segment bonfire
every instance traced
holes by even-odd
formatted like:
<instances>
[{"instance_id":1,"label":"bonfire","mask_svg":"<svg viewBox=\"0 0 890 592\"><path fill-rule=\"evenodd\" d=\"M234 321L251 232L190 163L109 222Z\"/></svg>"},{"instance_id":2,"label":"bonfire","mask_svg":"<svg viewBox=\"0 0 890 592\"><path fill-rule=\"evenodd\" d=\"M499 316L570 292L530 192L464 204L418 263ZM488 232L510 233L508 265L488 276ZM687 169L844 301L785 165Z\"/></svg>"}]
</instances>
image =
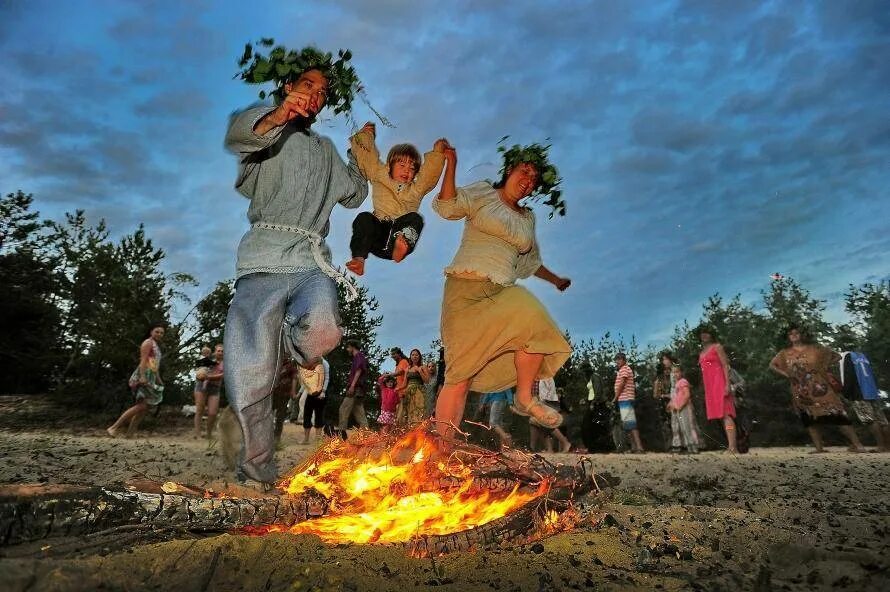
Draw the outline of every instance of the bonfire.
<instances>
[{"instance_id":1,"label":"bonfire","mask_svg":"<svg viewBox=\"0 0 890 592\"><path fill-rule=\"evenodd\" d=\"M423 424L407 431L386 435L363 430L349 440L329 439L279 483L280 495L257 498L237 498L172 482L131 481L119 486L92 488L58 486L47 490L33 489L0 495L0 546L55 536L76 536L118 528L201 532L240 531L259 536L273 532L316 535L327 543L403 544L411 555L424 556L532 540L573 527L590 515L577 498L599 486L586 459L573 466L555 465L540 456L509 449L496 452L465 443L445 442Z\"/></svg>"},{"instance_id":2,"label":"bonfire","mask_svg":"<svg viewBox=\"0 0 890 592\"><path fill-rule=\"evenodd\" d=\"M287 526L271 525L257 532L313 533L328 543L407 543L414 553L438 552L475 546L509 538L533 538L571 527L583 516L573 499L596 486L587 462L571 467L559 467L538 456L511 450L496 452L467 444L445 443L424 424L405 432L387 435L364 431L348 441L330 439L279 484L284 495L299 498L320 495L329 502L325 516Z\"/></svg>"}]
</instances>

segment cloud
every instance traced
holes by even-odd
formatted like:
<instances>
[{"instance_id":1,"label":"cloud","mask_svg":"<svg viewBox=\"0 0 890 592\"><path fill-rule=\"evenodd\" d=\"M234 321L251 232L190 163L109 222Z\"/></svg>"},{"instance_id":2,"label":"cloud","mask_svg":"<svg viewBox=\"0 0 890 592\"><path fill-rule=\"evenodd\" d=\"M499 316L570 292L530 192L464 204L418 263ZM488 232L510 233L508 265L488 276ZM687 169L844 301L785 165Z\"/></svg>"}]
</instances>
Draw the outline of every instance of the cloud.
<instances>
[{"instance_id":1,"label":"cloud","mask_svg":"<svg viewBox=\"0 0 890 592\"><path fill-rule=\"evenodd\" d=\"M887 245L864 240L863 223L876 235L887 236L890 136L885 90L890 84L890 13L882 2L741 4L727 0L666 0L639 6L607 0L585 4L523 1L497 7L462 0L448 4L348 1L315 4L255 2L254 10L277 18L246 20L242 7L211 2L194 11L172 2L109 5L100 10L59 9L52 3L4 3L0 17L0 73L7 82L0 92L0 179L34 194L47 215L86 206L90 215L106 217L114 234L130 232L140 220L168 255L167 268L195 273L202 282L194 297L233 273L236 244L245 227L246 202L232 190L236 163L221 147L228 112L254 100L258 89L230 80L243 42L268 35L289 46L312 42L325 49L350 48L373 105L396 123L396 129L378 128L381 150L405 140L425 149L443 135L459 146L459 184L494 176L499 168L494 143L508 133L514 142L552 140L552 154L563 175L570 216L550 221L542 210L539 237L548 267L574 279L572 288L562 295L540 281L528 283L561 324L581 338L609 331L662 340L673 323L695 313L706 295L740 293L753 297L775 269L804 279L816 294L830 294L887 269ZM363 280L380 299L383 343L425 346L437 333L443 269L458 246L461 225L440 219L423 205L427 223L417 252L400 265L372 260ZM335 210L330 241L338 263L346 261L352 211ZM339 117L317 125L344 153L350 126ZM374 116L361 102L355 102L357 123Z\"/></svg>"}]
</instances>

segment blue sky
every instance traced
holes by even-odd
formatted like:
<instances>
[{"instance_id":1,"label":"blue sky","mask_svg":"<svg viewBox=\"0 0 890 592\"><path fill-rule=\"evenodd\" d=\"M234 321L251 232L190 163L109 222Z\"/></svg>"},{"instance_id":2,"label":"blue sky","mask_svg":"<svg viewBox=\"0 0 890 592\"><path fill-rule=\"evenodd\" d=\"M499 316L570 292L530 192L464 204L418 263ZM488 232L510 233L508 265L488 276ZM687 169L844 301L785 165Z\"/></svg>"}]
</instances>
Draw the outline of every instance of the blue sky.
<instances>
[{"instance_id":1,"label":"blue sky","mask_svg":"<svg viewBox=\"0 0 890 592\"><path fill-rule=\"evenodd\" d=\"M221 147L228 114L254 101L258 89L232 79L244 43L265 36L294 47L312 43L326 50L349 48L373 105L396 124L395 130L377 126L380 149L408 140L425 151L437 137L446 136L459 150L459 185L494 176L498 168L495 143L504 135L521 142L551 140L553 159L562 172L569 216L549 221L541 210L538 236L547 266L574 281L564 295L537 279L526 282L563 326L580 339L609 331L659 345L684 318L694 322L706 297L716 292L754 302L774 271L797 278L818 297L829 299L831 318L842 318L840 297L848 284L887 278L890 269L890 11L882 1L739 3L731 0L559 2L427 2L392 0L375 2L59 2L3 0L0 9L0 192L33 192L38 210L52 218L82 207L92 219L105 218L114 235L131 232L140 221L168 255L167 270L193 273L201 282L196 298L233 273L235 247L246 226L246 201L233 190L236 160ZM437 334L444 269L457 247L461 225L440 220L426 199L422 209L428 223L417 252L400 265L371 260L364 282L381 301L381 343L425 347ZM353 211L337 209L329 241L337 263L345 263ZM326 119L315 126L345 151L349 128L342 119ZM368 108L356 101L356 120L374 119Z\"/></svg>"}]
</instances>

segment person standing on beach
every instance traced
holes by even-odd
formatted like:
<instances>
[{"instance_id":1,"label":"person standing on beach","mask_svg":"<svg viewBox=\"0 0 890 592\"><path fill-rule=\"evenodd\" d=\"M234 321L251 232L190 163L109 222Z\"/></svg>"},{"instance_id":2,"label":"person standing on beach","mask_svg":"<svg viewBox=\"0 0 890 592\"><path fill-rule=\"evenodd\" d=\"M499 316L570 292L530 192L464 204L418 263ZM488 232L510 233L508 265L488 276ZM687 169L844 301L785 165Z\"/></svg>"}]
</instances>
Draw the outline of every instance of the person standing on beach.
<instances>
[{"instance_id":1,"label":"person standing on beach","mask_svg":"<svg viewBox=\"0 0 890 592\"><path fill-rule=\"evenodd\" d=\"M555 439L559 444L559 452L564 453L570 450L571 444L562 431L558 428L549 429L538 426L535 422L529 421L530 433L530 439L533 443L531 448L535 450L538 443L543 442L547 452L553 452L553 440ZM536 390L533 395L537 395L541 402L558 412L561 412L561 403L559 394L553 378L545 378L537 381Z\"/></svg>"},{"instance_id":2,"label":"person standing on beach","mask_svg":"<svg viewBox=\"0 0 890 592\"><path fill-rule=\"evenodd\" d=\"M355 340L349 340L346 344L346 349L352 359L350 370L347 380L347 389L339 409L338 426L341 435L344 439L351 417L360 428L368 428L368 421L364 406L364 399L367 392L367 381L369 377L369 366L365 354L361 351L359 342Z\"/></svg>"},{"instance_id":3,"label":"person standing on beach","mask_svg":"<svg viewBox=\"0 0 890 592\"><path fill-rule=\"evenodd\" d=\"M303 389L306 393L306 399L304 407L303 418L304 435L303 444L308 444L310 440L311 428L315 426L317 439L322 438L324 423L324 409L326 401L326 392L329 381L329 363L323 358L310 369L299 367L299 376Z\"/></svg>"},{"instance_id":4,"label":"person standing on beach","mask_svg":"<svg viewBox=\"0 0 890 592\"><path fill-rule=\"evenodd\" d=\"M836 352L812 342L807 333L795 325L791 325L784 332L788 346L777 353L770 363L770 369L788 379L791 387L792 405L809 433L816 453L824 452L820 427L827 425L835 425L850 443L849 448L850 452L866 452L852 426L838 391L841 387L837 378L830 373L830 368L835 367L841 358Z\"/></svg>"},{"instance_id":5,"label":"person standing on beach","mask_svg":"<svg viewBox=\"0 0 890 592\"><path fill-rule=\"evenodd\" d=\"M644 452L640 436L634 407L635 397L635 389L634 374L626 359L626 354L619 352L614 360L618 369L615 382L613 403L617 403L623 428L630 435L632 447L631 452L636 453Z\"/></svg>"},{"instance_id":6,"label":"person standing on beach","mask_svg":"<svg viewBox=\"0 0 890 592\"><path fill-rule=\"evenodd\" d=\"M163 399L164 385L159 372L162 354L159 345L165 334L165 324L157 323L149 327L148 336L140 346L140 363L129 379L129 385L135 395L136 403L125 411L106 431L112 437L117 437L122 427L127 424L126 438L130 438L135 434L139 424L147 413L150 407L155 408Z\"/></svg>"},{"instance_id":7,"label":"person standing on beach","mask_svg":"<svg viewBox=\"0 0 890 592\"><path fill-rule=\"evenodd\" d=\"M667 410L672 415L671 424L676 425L679 433L678 449L682 449L691 454L697 454L700 445L691 397L691 387L680 366L675 364L671 370L674 384L671 397L667 405Z\"/></svg>"},{"instance_id":8,"label":"person standing on beach","mask_svg":"<svg viewBox=\"0 0 890 592\"><path fill-rule=\"evenodd\" d=\"M737 443L735 398L731 390L730 377L730 362L723 346L719 343L716 331L713 327L702 325L697 330L701 343L701 351L699 355L699 362L705 394L706 414L708 420L720 420L723 425L728 445L727 452L733 454L738 452Z\"/></svg>"},{"instance_id":9,"label":"person standing on beach","mask_svg":"<svg viewBox=\"0 0 890 592\"><path fill-rule=\"evenodd\" d=\"M205 396L207 417L207 439L209 444L213 444L213 434L216 424L217 416L220 404L221 392L224 375L224 363L223 359L224 351L224 344L217 344L214 349L213 359L214 365L209 368L205 380L204 394ZM204 407L196 408L196 417L199 418L196 422L196 431L200 434L200 418L203 416Z\"/></svg>"},{"instance_id":10,"label":"person standing on beach","mask_svg":"<svg viewBox=\"0 0 890 592\"><path fill-rule=\"evenodd\" d=\"M235 294L227 314L224 348L232 354L224 372L231 405L242 427L244 437L240 466L244 475L269 487L279 478L274 460L275 442L272 392L284 348L297 364L309 368L338 345L342 334L335 278L344 279L331 267L330 252L323 239L329 232L331 211L336 204L357 209L367 197L368 186L353 160L344 164L330 139L311 130L317 116L327 104L336 112L348 111L357 79L354 70L346 64L352 54L343 51L338 60L311 47L294 53L287 77L278 81L278 104L251 107L232 116L225 142L227 149L238 156L240 166L235 188L250 201L247 214L251 226L238 247Z\"/></svg>"}]
</instances>

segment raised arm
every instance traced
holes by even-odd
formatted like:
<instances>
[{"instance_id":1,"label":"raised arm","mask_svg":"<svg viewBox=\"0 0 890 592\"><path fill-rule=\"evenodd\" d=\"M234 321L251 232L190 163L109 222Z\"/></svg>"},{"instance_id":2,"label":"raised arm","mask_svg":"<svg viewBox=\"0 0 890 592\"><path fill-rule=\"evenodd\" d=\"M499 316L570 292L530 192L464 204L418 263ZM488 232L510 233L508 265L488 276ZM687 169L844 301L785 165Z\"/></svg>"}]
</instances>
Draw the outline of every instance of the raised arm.
<instances>
[{"instance_id":1,"label":"raised arm","mask_svg":"<svg viewBox=\"0 0 890 592\"><path fill-rule=\"evenodd\" d=\"M279 140L285 125L292 121L301 120L308 126L309 112L308 114L309 96L300 90L289 93L278 106L256 106L235 114L231 117L228 131L226 136L225 145L230 151L243 156L269 147Z\"/></svg>"},{"instance_id":2,"label":"raised arm","mask_svg":"<svg viewBox=\"0 0 890 592\"><path fill-rule=\"evenodd\" d=\"M359 169L366 179L373 182L385 178L388 174L386 165L380 161L380 155L375 143L375 127L373 123L367 122L362 129L350 138L350 150L355 159Z\"/></svg>"},{"instance_id":3,"label":"raised arm","mask_svg":"<svg viewBox=\"0 0 890 592\"><path fill-rule=\"evenodd\" d=\"M260 121L276 109L266 105L252 107L233 114L230 118L229 125L225 139L225 146L229 151L242 156L267 148L272 145L280 138L283 127L272 128L261 133L255 128Z\"/></svg>"},{"instance_id":4,"label":"raised arm","mask_svg":"<svg viewBox=\"0 0 890 592\"><path fill-rule=\"evenodd\" d=\"M358 208L368 196L368 183L359 169L354 156L350 150L348 164L343 161L329 139L323 138L324 142L330 152L331 166L331 176L328 191L328 197L336 199L338 203L348 208Z\"/></svg>"},{"instance_id":5,"label":"raised arm","mask_svg":"<svg viewBox=\"0 0 890 592\"><path fill-rule=\"evenodd\" d=\"M455 148L449 146L448 148L444 149L443 154L445 161L445 173L438 199L444 201L453 200L457 195L457 191L455 179L456 175L457 156Z\"/></svg>"}]
</instances>

